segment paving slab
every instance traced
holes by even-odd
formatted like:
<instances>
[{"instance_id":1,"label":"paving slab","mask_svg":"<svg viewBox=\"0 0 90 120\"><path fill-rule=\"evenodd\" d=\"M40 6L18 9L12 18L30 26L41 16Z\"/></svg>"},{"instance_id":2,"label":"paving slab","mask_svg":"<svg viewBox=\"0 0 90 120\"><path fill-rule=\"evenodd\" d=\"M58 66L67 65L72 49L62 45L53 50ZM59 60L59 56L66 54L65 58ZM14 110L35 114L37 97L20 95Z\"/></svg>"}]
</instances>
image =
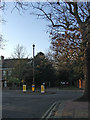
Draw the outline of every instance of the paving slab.
<instances>
[{"instance_id":1,"label":"paving slab","mask_svg":"<svg viewBox=\"0 0 90 120\"><path fill-rule=\"evenodd\" d=\"M56 111L54 115L54 118L88 118L88 114L89 116L88 111L89 113L88 108L88 104L90 104L90 103L86 102L82 102L68 101L69 102L64 102L59 105L57 110Z\"/></svg>"}]
</instances>

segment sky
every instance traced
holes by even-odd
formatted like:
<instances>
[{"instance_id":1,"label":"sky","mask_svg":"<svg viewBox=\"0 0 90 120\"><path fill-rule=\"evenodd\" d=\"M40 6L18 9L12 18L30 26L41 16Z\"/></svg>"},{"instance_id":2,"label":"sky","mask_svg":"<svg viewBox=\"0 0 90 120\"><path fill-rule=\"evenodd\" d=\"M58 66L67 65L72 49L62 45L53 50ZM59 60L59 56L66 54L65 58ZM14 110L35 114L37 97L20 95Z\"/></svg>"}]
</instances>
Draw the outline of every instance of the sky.
<instances>
[{"instance_id":1,"label":"sky","mask_svg":"<svg viewBox=\"0 0 90 120\"><path fill-rule=\"evenodd\" d=\"M48 27L47 28L48 22L45 20L39 19L38 20L36 16L32 15L29 14L29 11L25 11L24 15L21 11L21 16L17 10L14 10L11 14L12 8L12 6L13 2L7 2L7 6L8 5L6 10L2 14L3 18L7 21L6 22L2 24L2 31L1 31L5 40L7 40L4 43L5 45L3 50L0 50L0 56L2 55L6 58L10 58L13 53L13 52L15 48L18 44L24 47L25 47L27 55L29 55L29 57L32 57L32 51L33 53L32 49L33 51L32 45L35 44L35 55L39 52L47 53L50 45L50 42L49 33L47 33Z\"/></svg>"}]
</instances>

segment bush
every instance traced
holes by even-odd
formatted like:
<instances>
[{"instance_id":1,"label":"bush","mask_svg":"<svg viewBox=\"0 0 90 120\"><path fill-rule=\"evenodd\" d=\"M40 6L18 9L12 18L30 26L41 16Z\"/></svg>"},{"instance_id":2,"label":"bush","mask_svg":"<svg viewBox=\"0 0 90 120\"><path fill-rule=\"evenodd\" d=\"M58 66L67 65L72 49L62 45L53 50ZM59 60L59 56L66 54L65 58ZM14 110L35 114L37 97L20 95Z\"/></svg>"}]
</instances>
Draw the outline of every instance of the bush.
<instances>
[{"instance_id":1,"label":"bush","mask_svg":"<svg viewBox=\"0 0 90 120\"><path fill-rule=\"evenodd\" d=\"M18 86L20 84L20 80L18 78L14 77L10 77L8 81L8 86L14 86L12 85L16 86L14 85Z\"/></svg>"}]
</instances>

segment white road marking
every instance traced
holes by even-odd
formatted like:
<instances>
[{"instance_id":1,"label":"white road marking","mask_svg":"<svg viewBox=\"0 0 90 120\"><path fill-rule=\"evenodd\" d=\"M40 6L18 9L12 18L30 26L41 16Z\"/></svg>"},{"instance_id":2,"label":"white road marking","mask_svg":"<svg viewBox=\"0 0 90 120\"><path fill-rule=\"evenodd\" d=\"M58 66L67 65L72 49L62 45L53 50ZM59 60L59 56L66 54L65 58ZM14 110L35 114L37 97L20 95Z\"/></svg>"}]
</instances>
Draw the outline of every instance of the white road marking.
<instances>
[{"instance_id":1,"label":"white road marking","mask_svg":"<svg viewBox=\"0 0 90 120\"><path fill-rule=\"evenodd\" d=\"M52 112L49 112L55 109L56 105L57 102L54 102L51 106L45 113L41 118L41 119L45 119L45 118L49 117ZM50 114L49 115L49 113L50 113Z\"/></svg>"}]
</instances>

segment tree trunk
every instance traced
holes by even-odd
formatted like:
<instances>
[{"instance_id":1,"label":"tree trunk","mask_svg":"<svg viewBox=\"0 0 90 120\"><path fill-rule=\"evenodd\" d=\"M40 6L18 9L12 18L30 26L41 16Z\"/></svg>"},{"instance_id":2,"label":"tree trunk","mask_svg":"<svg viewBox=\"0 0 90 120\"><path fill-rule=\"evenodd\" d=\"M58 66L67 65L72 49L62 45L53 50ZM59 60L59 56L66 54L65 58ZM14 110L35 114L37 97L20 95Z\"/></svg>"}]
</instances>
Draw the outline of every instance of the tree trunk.
<instances>
[{"instance_id":1,"label":"tree trunk","mask_svg":"<svg viewBox=\"0 0 90 120\"><path fill-rule=\"evenodd\" d=\"M90 81L89 83L90 78L90 74L89 76L90 72L90 43L89 41L87 52L88 50L88 55L87 53L88 59L88 99L90 102L90 98L89 89L89 85Z\"/></svg>"},{"instance_id":2,"label":"tree trunk","mask_svg":"<svg viewBox=\"0 0 90 120\"><path fill-rule=\"evenodd\" d=\"M87 96L88 94L88 61L87 57L88 59L87 48L85 51L85 61L84 74L85 84L85 88L84 95Z\"/></svg>"},{"instance_id":3,"label":"tree trunk","mask_svg":"<svg viewBox=\"0 0 90 120\"><path fill-rule=\"evenodd\" d=\"M88 46L86 52L86 62L87 60L86 65L86 75L85 84L85 88L84 95L88 95L88 99L89 97L90 96L88 91L89 89L88 90L89 86L89 82L90 76L89 78L90 68L90 43L89 41Z\"/></svg>"},{"instance_id":4,"label":"tree trunk","mask_svg":"<svg viewBox=\"0 0 90 120\"><path fill-rule=\"evenodd\" d=\"M87 101L88 99L88 94L89 96L88 89L89 80L89 76L90 66L89 68L90 64L90 35L89 31L90 33L89 26L90 26L88 22L87 24L81 26L82 32L83 41L84 45L83 43L85 51L85 69L84 67L85 71L84 74L85 83L85 87L84 96L86 96Z\"/></svg>"}]
</instances>

